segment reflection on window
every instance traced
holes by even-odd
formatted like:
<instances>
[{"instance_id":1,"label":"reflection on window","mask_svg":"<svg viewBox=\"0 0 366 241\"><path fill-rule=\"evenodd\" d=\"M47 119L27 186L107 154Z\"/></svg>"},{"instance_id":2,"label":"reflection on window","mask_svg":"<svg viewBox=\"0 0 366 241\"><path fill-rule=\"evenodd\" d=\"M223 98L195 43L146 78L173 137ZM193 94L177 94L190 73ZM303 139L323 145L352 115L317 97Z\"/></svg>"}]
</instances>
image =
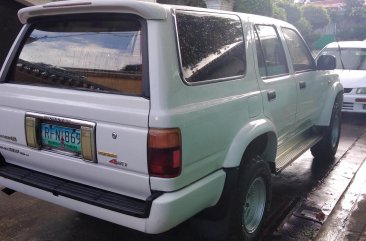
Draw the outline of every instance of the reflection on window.
<instances>
[{"instance_id":1,"label":"reflection on window","mask_svg":"<svg viewBox=\"0 0 366 241\"><path fill-rule=\"evenodd\" d=\"M176 11L176 18L178 35L181 58L183 77L189 82L195 82L225 78L244 75L246 66L245 57L245 48L243 40L243 35L241 23L238 17L233 15L214 14L182 11Z\"/></svg>"},{"instance_id":2,"label":"reflection on window","mask_svg":"<svg viewBox=\"0 0 366 241\"><path fill-rule=\"evenodd\" d=\"M268 77L281 75L289 73L283 47L279 39L276 31L273 26L261 25L256 25L255 28L256 39L257 55L259 70L261 77Z\"/></svg>"},{"instance_id":3,"label":"reflection on window","mask_svg":"<svg viewBox=\"0 0 366 241\"><path fill-rule=\"evenodd\" d=\"M300 37L293 29L282 28L284 35L290 54L295 72L308 70L312 70L315 68L314 65L314 61L311 55L311 54L303 41Z\"/></svg>"},{"instance_id":4,"label":"reflection on window","mask_svg":"<svg viewBox=\"0 0 366 241\"><path fill-rule=\"evenodd\" d=\"M335 56L337 60L337 64L336 69L343 69L342 63L343 61L344 69L355 70L366 70L366 48L341 48L339 49L326 49L321 52L321 55L331 55ZM342 62L341 60L342 57Z\"/></svg>"},{"instance_id":5,"label":"reflection on window","mask_svg":"<svg viewBox=\"0 0 366 241\"><path fill-rule=\"evenodd\" d=\"M53 22L42 22L34 25L32 31L26 40L13 71L12 82L56 87L100 91L115 91L131 95L142 95L142 76L141 31L140 23L136 20L116 19L105 20L101 19L93 20L84 20Z\"/></svg>"}]
</instances>

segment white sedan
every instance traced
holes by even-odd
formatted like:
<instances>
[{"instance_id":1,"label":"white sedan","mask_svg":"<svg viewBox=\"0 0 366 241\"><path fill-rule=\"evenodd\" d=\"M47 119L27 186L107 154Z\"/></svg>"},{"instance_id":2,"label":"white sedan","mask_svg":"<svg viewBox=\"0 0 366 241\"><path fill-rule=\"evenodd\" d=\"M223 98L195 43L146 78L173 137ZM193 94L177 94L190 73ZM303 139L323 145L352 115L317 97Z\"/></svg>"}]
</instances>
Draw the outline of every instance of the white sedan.
<instances>
[{"instance_id":1,"label":"white sedan","mask_svg":"<svg viewBox=\"0 0 366 241\"><path fill-rule=\"evenodd\" d=\"M322 55L334 55L337 60L337 64L335 72L339 74L340 80L344 88L344 99L342 111L347 112L351 112L366 113L366 41L343 41L341 42L334 42L329 44L322 49L317 58Z\"/></svg>"}]
</instances>

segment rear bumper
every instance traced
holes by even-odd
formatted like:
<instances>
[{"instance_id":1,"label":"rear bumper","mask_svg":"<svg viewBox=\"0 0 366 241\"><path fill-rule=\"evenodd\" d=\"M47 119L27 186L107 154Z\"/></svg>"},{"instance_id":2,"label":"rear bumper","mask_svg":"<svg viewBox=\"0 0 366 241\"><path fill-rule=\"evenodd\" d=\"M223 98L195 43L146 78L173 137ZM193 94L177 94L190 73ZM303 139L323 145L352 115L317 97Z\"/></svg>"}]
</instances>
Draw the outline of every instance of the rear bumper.
<instances>
[{"instance_id":1,"label":"rear bumper","mask_svg":"<svg viewBox=\"0 0 366 241\"><path fill-rule=\"evenodd\" d=\"M144 232L153 234L163 232L168 230L188 219L205 208L215 205L221 196L226 176L224 171L220 170L178 191L169 193L161 193L150 196L147 200L140 200L113 193L108 192L95 188L72 182L41 173L32 171L28 169L5 163L0 168L0 184L6 187L26 194L47 201L99 218L127 227Z\"/></svg>"}]
</instances>

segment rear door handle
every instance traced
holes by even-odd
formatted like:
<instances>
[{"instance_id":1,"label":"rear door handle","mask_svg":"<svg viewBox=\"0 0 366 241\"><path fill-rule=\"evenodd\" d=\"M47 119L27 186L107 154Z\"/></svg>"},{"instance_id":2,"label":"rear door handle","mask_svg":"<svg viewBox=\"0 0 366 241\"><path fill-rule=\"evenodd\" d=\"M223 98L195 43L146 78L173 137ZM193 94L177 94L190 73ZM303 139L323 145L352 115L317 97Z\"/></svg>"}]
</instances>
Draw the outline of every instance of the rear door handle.
<instances>
[{"instance_id":1,"label":"rear door handle","mask_svg":"<svg viewBox=\"0 0 366 241\"><path fill-rule=\"evenodd\" d=\"M306 88L306 82L302 81L300 81L299 84L300 89L302 89Z\"/></svg>"},{"instance_id":2,"label":"rear door handle","mask_svg":"<svg viewBox=\"0 0 366 241\"><path fill-rule=\"evenodd\" d=\"M276 92L273 90L267 92L268 101L272 101L276 99Z\"/></svg>"}]
</instances>

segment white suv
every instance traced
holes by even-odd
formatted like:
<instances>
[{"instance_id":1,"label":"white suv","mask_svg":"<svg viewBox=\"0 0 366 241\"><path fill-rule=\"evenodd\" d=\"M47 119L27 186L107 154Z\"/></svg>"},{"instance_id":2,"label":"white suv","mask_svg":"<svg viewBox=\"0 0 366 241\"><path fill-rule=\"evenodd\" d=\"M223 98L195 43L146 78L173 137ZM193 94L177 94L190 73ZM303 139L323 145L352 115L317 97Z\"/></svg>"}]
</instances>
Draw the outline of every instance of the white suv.
<instances>
[{"instance_id":1,"label":"white suv","mask_svg":"<svg viewBox=\"0 0 366 241\"><path fill-rule=\"evenodd\" d=\"M22 9L18 16L24 25L5 62L0 78L0 184L12 190L18 191L100 218L147 233L161 233L199 213L202 217L219 220L227 220L221 230L229 230L222 237L234 235L242 240L253 240L258 236L268 211L271 198L271 173L277 173L310 148L318 161L325 161L334 155L337 149L340 132L340 108L342 101L342 87L337 76L327 71L335 67L335 57L323 55L316 64L298 31L290 24L270 18L246 14L134 1L65 1Z\"/></svg>"}]
</instances>

